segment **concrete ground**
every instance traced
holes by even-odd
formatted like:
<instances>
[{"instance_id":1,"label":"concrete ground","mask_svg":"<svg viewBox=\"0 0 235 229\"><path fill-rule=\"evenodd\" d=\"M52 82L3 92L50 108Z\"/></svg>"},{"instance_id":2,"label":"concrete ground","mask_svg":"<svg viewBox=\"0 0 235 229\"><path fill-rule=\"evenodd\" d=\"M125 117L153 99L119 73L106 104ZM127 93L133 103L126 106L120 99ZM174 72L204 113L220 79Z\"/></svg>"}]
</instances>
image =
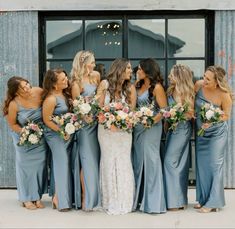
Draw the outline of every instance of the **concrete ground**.
<instances>
[{"instance_id":1,"label":"concrete ground","mask_svg":"<svg viewBox=\"0 0 235 229\"><path fill-rule=\"evenodd\" d=\"M235 190L225 190L226 200L226 205L220 212L204 213L198 213L193 207L195 200L195 189L189 189L189 204L187 209L175 212L168 212L164 214L146 214L138 212L131 213L119 216L110 216L103 212L86 212L73 210L69 212L59 212L51 208L51 200L48 196L44 194L43 201L47 208L30 211L24 208L23 208L17 200L17 190L8 190L4 189L0 191L0 228L235 228Z\"/></svg>"}]
</instances>

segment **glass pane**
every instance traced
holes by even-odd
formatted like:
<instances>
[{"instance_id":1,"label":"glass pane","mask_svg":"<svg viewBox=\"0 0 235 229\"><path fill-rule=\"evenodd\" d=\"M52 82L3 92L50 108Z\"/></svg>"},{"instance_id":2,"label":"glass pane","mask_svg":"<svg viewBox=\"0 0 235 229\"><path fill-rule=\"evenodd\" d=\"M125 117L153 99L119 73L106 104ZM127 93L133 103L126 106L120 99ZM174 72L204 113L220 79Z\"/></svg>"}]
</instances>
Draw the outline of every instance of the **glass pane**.
<instances>
[{"instance_id":1,"label":"glass pane","mask_svg":"<svg viewBox=\"0 0 235 229\"><path fill-rule=\"evenodd\" d=\"M128 23L128 54L129 58L146 58L150 57L155 58L160 57L164 57L165 43L165 20L163 19L146 19L144 20L129 20Z\"/></svg>"},{"instance_id":2,"label":"glass pane","mask_svg":"<svg viewBox=\"0 0 235 229\"><path fill-rule=\"evenodd\" d=\"M121 20L104 20L100 21L94 20L89 20L85 22L86 29L85 30L86 36L85 40L86 40L85 44L86 50L90 50L94 52L96 58L113 58L122 57L122 29L123 29Z\"/></svg>"},{"instance_id":3,"label":"glass pane","mask_svg":"<svg viewBox=\"0 0 235 229\"><path fill-rule=\"evenodd\" d=\"M138 69L137 70L139 63L139 61L137 60L131 60L131 63L133 71L133 75L132 80L135 81L136 79L136 72ZM157 60L155 61L159 64L161 73L163 77L164 80L165 78L164 79L165 75L165 61L161 60Z\"/></svg>"},{"instance_id":4,"label":"glass pane","mask_svg":"<svg viewBox=\"0 0 235 229\"><path fill-rule=\"evenodd\" d=\"M193 71L194 75L194 81L195 81L203 77L205 69L205 61L203 60L169 60L168 63L168 75L171 69L174 64L182 64L186 65Z\"/></svg>"},{"instance_id":5,"label":"glass pane","mask_svg":"<svg viewBox=\"0 0 235 229\"><path fill-rule=\"evenodd\" d=\"M64 69L67 73L69 76L71 71L72 65L72 61L50 61L52 62L47 62L47 70L49 69L60 68Z\"/></svg>"},{"instance_id":6,"label":"glass pane","mask_svg":"<svg viewBox=\"0 0 235 229\"><path fill-rule=\"evenodd\" d=\"M168 56L171 57L204 57L205 55L205 20L203 19L169 19L168 22Z\"/></svg>"},{"instance_id":7,"label":"glass pane","mask_svg":"<svg viewBox=\"0 0 235 229\"><path fill-rule=\"evenodd\" d=\"M77 52L77 51L82 49L82 21L80 20L66 20L62 21L47 21L46 24L46 41L47 47L46 45L47 53L47 59L49 58L56 59L73 58Z\"/></svg>"}]
</instances>

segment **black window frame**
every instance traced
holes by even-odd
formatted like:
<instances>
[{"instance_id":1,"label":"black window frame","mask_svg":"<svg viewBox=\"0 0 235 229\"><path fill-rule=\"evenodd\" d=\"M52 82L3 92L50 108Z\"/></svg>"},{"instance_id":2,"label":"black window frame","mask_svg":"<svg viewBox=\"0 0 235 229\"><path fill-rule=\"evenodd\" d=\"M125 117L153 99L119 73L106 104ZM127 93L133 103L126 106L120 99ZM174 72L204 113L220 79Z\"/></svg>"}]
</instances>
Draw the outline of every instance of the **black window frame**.
<instances>
[{"instance_id":1,"label":"black window frame","mask_svg":"<svg viewBox=\"0 0 235 229\"><path fill-rule=\"evenodd\" d=\"M205 19L205 57L167 57L167 42L165 44L165 56L161 58L155 58L158 60L165 60L165 71L163 74L165 82L167 84L168 64L168 60L205 60L205 68L210 65L214 65L214 19L215 21L214 11L208 10L182 11L174 11L176 10L168 11L154 11L40 11L38 16L39 18L39 84L42 85L43 77L46 70L46 64L47 60L46 55L46 21L51 20L83 20L83 49L85 49L85 20L122 20L123 26L123 35L122 40L123 44L122 49L122 57L128 58L128 20L143 19L166 19L165 32L165 41L167 41L168 32L168 26L167 19L196 19L201 18ZM99 61L106 60L113 60L113 58L99 58L98 57ZM62 61L72 60L72 59L67 58L65 59L58 59ZM141 58L130 58L130 60L141 60Z\"/></svg>"}]
</instances>

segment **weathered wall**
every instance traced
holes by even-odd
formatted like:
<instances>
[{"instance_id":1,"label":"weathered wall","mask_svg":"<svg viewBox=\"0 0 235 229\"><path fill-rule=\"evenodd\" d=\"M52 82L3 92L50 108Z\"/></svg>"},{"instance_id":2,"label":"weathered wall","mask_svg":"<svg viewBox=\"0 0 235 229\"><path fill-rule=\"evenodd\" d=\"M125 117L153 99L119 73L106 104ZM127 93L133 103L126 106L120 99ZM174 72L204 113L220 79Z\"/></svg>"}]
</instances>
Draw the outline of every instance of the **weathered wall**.
<instances>
[{"instance_id":1,"label":"weathered wall","mask_svg":"<svg viewBox=\"0 0 235 229\"><path fill-rule=\"evenodd\" d=\"M229 83L234 93L235 93L235 11L217 11L215 15L215 63L223 66L226 70ZM225 168L224 172L225 182L225 187L231 188L235 188L235 101L233 102L233 108L230 121L229 122L229 131L227 148L227 152L225 160Z\"/></svg>"},{"instance_id":2,"label":"weathered wall","mask_svg":"<svg viewBox=\"0 0 235 229\"><path fill-rule=\"evenodd\" d=\"M26 78L35 85L38 85L39 78L38 67L38 12L13 12L1 13L0 11L0 104L3 100L6 92L6 84L9 78L14 75L19 75ZM0 187L11 187L15 186L15 155L8 127L1 113L0 116Z\"/></svg>"}]
</instances>

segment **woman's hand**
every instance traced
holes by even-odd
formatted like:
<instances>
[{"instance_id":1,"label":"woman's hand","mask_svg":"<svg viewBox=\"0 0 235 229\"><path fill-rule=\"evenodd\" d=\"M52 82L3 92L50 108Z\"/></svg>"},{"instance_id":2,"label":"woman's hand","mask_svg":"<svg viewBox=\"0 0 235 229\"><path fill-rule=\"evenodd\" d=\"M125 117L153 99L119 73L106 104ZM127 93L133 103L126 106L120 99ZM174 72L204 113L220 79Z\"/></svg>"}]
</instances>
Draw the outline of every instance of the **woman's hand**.
<instances>
[{"instance_id":1,"label":"woman's hand","mask_svg":"<svg viewBox=\"0 0 235 229\"><path fill-rule=\"evenodd\" d=\"M110 130L113 132L117 132L118 130L118 129L115 125L111 125Z\"/></svg>"},{"instance_id":2,"label":"woman's hand","mask_svg":"<svg viewBox=\"0 0 235 229\"><path fill-rule=\"evenodd\" d=\"M201 127L203 129L207 129L213 125L210 123L203 123Z\"/></svg>"},{"instance_id":3,"label":"woman's hand","mask_svg":"<svg viewBox=\"0 0 235 229\"><path fill-rule=\"evenodd\" d=\"M70 134L69 134L65 132L64 135L64 137L63 137L65 141L69 140L70 138Z\"/></svg>"}]
</instances>

